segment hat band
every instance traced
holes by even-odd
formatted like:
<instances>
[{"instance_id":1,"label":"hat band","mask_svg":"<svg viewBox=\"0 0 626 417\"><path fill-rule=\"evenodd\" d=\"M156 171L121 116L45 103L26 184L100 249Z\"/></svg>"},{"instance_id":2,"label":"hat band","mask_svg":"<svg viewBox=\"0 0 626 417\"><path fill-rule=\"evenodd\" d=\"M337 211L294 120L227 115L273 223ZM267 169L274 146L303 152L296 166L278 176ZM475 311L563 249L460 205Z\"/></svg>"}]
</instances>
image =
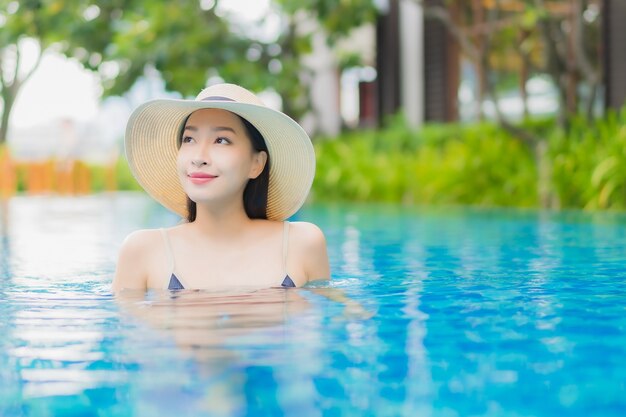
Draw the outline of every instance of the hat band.
<instances>
[{"instance_id":1,"label":"hat band","mask_svg":"<svg viewBox=\"0 0 626 417\"><path fill-rule=\"evenodd\" d=\"M227 97L219 96L211 96L201 99L201 101L227 101L234 102L236 101L232 99Z\"/></svg>"}]
</instances>

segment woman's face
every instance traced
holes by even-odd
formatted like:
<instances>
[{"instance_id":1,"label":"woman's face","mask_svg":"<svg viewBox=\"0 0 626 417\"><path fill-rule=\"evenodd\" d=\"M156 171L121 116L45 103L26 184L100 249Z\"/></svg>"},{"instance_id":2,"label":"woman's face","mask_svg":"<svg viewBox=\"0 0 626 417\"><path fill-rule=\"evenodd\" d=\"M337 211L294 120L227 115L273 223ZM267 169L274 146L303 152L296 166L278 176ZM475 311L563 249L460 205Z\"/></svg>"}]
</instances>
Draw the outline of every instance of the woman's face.
<instances>
[{"instance_id":1,"label":"woman's face","mask_svg":"<svg viewBox=\"0 0 626 417\"><path fill-rule=\"evenodd\" d=\"M191 200L197 203L212 202L242 197L243 191L249 179L257 177L263 170L267 156L265 152L254 150L241 119L233 113L219 109L202 109L191 114L186 123L177 159L177 167L182 187Z\"/></svg>"}]
</instances>

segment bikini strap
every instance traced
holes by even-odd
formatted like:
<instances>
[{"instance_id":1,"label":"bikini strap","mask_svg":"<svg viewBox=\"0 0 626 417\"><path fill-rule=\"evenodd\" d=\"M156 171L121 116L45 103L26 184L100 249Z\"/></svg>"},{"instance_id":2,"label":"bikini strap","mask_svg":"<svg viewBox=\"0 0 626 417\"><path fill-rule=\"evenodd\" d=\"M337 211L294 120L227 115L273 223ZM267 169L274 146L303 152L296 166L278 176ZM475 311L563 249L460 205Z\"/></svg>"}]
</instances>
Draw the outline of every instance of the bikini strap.
<instances>
[{"instance_id":1,"label":"bikini strap","mask_svg":"<svg viewBox=\"0 0 626 417\"><path fill-rule=\"evenodd\" d=\"M289 231L289 222L284 220L283 225L284 225L283 230L282 256L282 264L284 275L287 276L287 255L288 251Z\"/></svg>"},{"instance_id":2,"label":"bikini strap","mask_svg":"<svg viewBox=\"0 0 626 417\"><path fill-rule=\"evenodd\" d=\"M174 273L174 269L175 265L174 258L169 239L167 232L164 228L159 229L162 235L165 244L167 256L168 261L170 265L170 269L171 273L170 275ZM170 279L169 275L167 279Z\"/></svg>"}]
</instances>

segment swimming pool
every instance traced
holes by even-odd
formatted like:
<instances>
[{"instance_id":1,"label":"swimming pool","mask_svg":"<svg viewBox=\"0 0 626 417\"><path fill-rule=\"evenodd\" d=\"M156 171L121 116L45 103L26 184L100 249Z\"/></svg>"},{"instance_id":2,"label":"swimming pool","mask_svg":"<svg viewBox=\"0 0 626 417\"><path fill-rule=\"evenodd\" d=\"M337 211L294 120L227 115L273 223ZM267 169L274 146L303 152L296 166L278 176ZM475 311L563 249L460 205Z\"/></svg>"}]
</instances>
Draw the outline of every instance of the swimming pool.
<instances>
[{"instance_id":1,"label":"swimming pool","mask_svg":"<svg viewBox=\"0 0 626 417\"><path fill-rule=\"evenodd\" d=\"M3 205L0 254L0 416L143 416L260 415L329 416L350 415L385 416L624 416L626 407L626 215L468 209L400 208L377 205L342 205L304 208L298 217L318 223L327 234L333 281L316 289L272 290L239 296L192 292L175 296L153 292L144 300L115 300L108 291L118 246L127 233L137 228L173 224L177 219L139 194L116 194L75 198L45 197L18 197ZM340 290L358 306L332 301Z\"/></svg>"}]
</instances>

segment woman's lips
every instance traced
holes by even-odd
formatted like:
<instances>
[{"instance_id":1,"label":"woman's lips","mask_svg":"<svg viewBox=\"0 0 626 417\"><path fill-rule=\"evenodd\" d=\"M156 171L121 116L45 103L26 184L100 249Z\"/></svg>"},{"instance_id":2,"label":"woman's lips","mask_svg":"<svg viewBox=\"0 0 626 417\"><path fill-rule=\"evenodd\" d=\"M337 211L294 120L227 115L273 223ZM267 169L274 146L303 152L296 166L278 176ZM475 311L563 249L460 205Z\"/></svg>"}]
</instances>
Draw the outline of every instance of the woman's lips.
<instances>
[{"instance_id":1,"label":"woman's lips","mask_svg":"<svg viewBox=\"0 0 626 417\"><path fill-rule=\"evenodd\" d=\"M203 184L207 183L218 177L213 175L204 173L191 173L187 175L189 176L188 177L191 182L195 184Z\"/></svg>"}]
</instances>

